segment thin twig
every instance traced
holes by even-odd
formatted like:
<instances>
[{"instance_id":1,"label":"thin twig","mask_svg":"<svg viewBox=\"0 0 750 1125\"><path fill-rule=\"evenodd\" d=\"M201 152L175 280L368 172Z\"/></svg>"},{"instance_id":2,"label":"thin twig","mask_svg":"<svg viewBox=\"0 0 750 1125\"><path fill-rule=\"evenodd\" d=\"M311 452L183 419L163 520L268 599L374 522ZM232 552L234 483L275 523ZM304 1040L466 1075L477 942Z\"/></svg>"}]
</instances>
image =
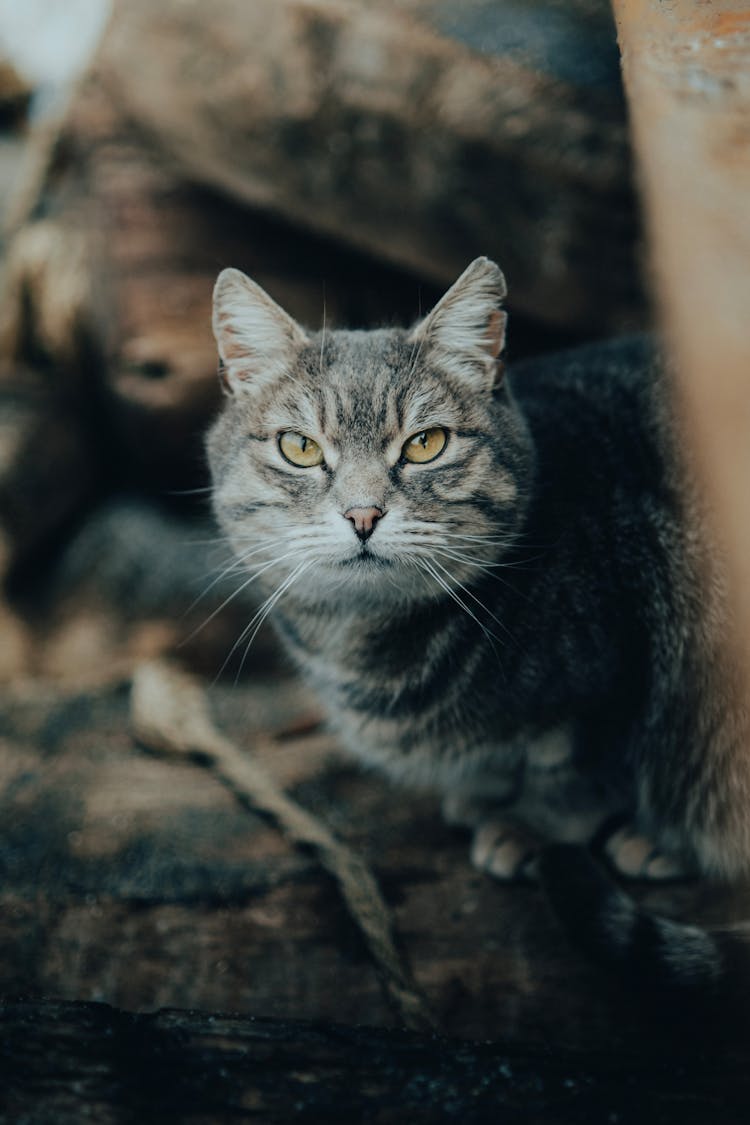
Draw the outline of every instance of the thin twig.
<instances>
[{"instance_id":1,"label":"thin twig","mask_svg":"<svg viewBox=\"0 0 750 1125\"><path fill-rule=\"evenodd\" d=\"M348 910L363 935L388 998L406 1027L425 1031L436 1030L436 1020L394 942L391 915L373 875L361 857L334 836L324 824L286 795L258 763L215 728L209 714L205 692L198 682L164 661L140 665L133 678L131 708L135 737L151 749L184 755L199 754L205 767L230 790L274 821L281 832L295 845L313 849L322 867L336 880Z\"/></svg>"}]
</instances>

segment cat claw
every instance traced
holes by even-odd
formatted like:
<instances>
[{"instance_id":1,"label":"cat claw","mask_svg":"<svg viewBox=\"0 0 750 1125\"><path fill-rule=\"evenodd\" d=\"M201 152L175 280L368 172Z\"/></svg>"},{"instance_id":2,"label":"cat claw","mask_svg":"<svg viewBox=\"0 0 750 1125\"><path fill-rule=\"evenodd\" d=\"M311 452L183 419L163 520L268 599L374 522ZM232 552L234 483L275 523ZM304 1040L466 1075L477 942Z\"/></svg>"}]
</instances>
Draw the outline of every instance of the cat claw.
<instances>
[{"instance_id":1,"label":"cat claw","mask_svg":"<svg viewBox=\"0 0 750 1125\"><path fill-rule=\"evenodd\" d=\"M689 873L679 861L667 855L656 846L651 839L638 832L632 825L625 825L614 832L606 841L604 847L605 854L618 873L628 878L661 881L684 879L689 877Z\"/></svg>"},{"instance_id":2,"label":"cat claw","mask_svg":"<svg viewBox=\"0 0 750 1125\"><path fill-rule=\"evenodd\" d=\"M537 865L542 842L537 836L513 822L497 820L483 822L475 831L471 852L471 861L476 868L504 881L534 880L537 876Z\"/></svg>"}]
</instances>

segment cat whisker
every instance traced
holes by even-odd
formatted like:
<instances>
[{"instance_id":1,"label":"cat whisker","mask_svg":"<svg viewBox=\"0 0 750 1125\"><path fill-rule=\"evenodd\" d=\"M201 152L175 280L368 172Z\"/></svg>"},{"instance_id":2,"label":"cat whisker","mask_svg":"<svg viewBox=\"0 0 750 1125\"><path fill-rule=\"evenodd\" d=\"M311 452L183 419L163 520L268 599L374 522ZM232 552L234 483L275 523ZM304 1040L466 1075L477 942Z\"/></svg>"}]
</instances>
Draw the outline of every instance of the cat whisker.
<instances>
[{"instance_id":1,"label":"cat whisker","mask_svg":"<svg viewBox=\"0 0 750 1125\"><path fill-rule=\"evenodd\" d=\"M484 535L451 533L439 529L439 533L444 536L454 538L468 542L478 542L495 544L510 548L526 548L544 551L549 550L556 545L552 543L533 543L525 541L522 537L515 536Z\"/></svg>"},{"instance_id":2,"label":"cat whisker","mask_svg":"<svg viewBox=\"0 0 750 1125\"><path fill-rule=\"evenodd\" d=\"M196 546L213 545L219 543L224 543L231 547L234 542L253 542L257 543L258 537L257 532L256 534L244 536L234 536L231 538L226 535L222 535L203 539L191 540L183 540L183 546Z\"/></svg>"},{"instance_id":3,"label":"cat whisker","mask_svg":"<svg viewBox=\"0 0 750 1125\"><path fill-rule=\"evenodd\" d=\"M192 489L183 489L165 490L164 495L171 496L184 496L208 494L213 493L213 488L209 486Z\"/></svg>"},{"instance_id":4,"label":"cat whisker","mask_svg":"<svg viewBox=\"0 0 750 1125\"><path fill-rule=\"evenodd\" d=\"M513 568L513 564L508 564L501 562L493 563L485 565L460 554L448 551L436 547L432 553L440 555L478 568L491 579L500 583L509 589L513 596L519 597L528 602L529 598L526 594L500 575L496 570Z\"/></svg>"},{"instance_id":5,"label":"cat whisker","mask_svg":"<svg viewBox=\"0 0 750 1125\"><path fill-rule=\"evenodd\" d=\"M545 556L538 554L525 558L517 559L513 561L500 560L497 564L498 567L505 569L513 569L520 570L527 569L530 564L542 560Z\"/></svg>"},{"instance_id":6,"label":"cat whisker","mask_svg":"<svg viewBox=\"0 0 750 1125\"><path fill-rule=\"evenodd\" d=\"M423 558L415 560L421 568L427 572L437 583L479 627L487 638L499 663L500 659L494 644L494 639L502 643L502 639L493 634L469 607L463 601L443 577L437 572L429 561Z\"/></svg>"},{"instance_id":7,"label":"cat whisker","mask_svg":"<svg viewBox=\"0 0 750 1125\"><path fill-rule=\"evenodd\" d=\"M235 680L236 684L242 671L250 649L260 629L273 609L283 596L291 587L313 564L313 560L306 560L300 564L277 590L273 596L266 603L245 648Z\"/></svg>"},{"instance_id":8,"label":"cat whisker","mask_svg":"<svg viewBox=\"0 0 750 1125\"><path fill-rule=\"evenodd\" d=\"M433 547L433 553L434 553L480 570L494 577L493 570L503 565L500 563L487 561L470 556L462 552L436 543Z\"/></svg>"},{"instance_id":9,"label":"cat whisker","mask_svg":"<svg viewBox=\"0 0 750 1125\"><path fill-rule=\"evenodd\" d=\"M466 535L447 532L436 526L436 539L430 539L431 546L454 550L457 555L461 555L460 547L463 540L469 548L475 549L483 547L500 547L510 549L517 549L519 545L518 540L513 538L509 539L492 536ZM476 560L467 554L457 561L474 562L480 563L484 567L500 569L524 569L531 564L544 558L544 554L537 554L526 557L509 559L503 558L491 560ZM457 540L455 544L441 541L445 539ZM531 548L533 544L522 544Z\"/></svg>"},{"instance_id":10,"label":"cat whisker","mask_svg":"<svg viewBox=\"0 0 750 1125\"><path fill-rule=\"evenodd\" d=\"M321 339L320 357L319 364L319 372L322 382L323 374L323 363L325 342L326 324L326 308L325 289L324 287L323 306L323 313Z\"/></svg>"},{"instance_id":11,"label":"cat whisker","mask_svg":"<svg viewBox=\"0 0 750 1125\"><path fill-rule=\"evenodd\" d=\"M450 532L439 524L432 523L421 525L444 538L450 538L469 543L484 543L506 547L527 548L538 550L548 550L554 547L554 543L535 543L529 542L517 535L486 534Z\"/></svg>"},{"instance_id":12,"label":"cat whisker","mask_svg":"<svg viewBox=\"0 0 750 1125\"><path fill-rule=\"evenodd\" d=\"M489 610L479 598L467 587L457 580L453 574L442 564L435 559L434 564L469 597L490 617L498 624L508 638L512 641L515 641L507 626L493 612Z\"/></svg>"},{"instance_id":13,"label":"cat whisker","mask_svg":"<svg viewBox=\"0 0 750 1125\"><path fill-rule=\"evenodd\" d=\"M437 542L451 540L451 544L445 542L444 546L453 545L457 546L464 545L473 549L477 548L500 549L506 550L517 546L517 536L465 534L447 531L442 525L436 523L422 525L417 529L413 529L410 534Z\"/></svg>"},{"instance_id":14,"label":"cat whisker","mask_svg":"<svg viewBox=\"0 0 750 1125\"><path fill-rule=\"evenodd\" d=\"M294 536L288 535L257 546L253 549L232 560L208 585L198 596L185 611L183 616L188 616L207 595L222 579L239 570L243 569L248 559L262 552L275 549L290 540Z\"/></svg>"},{"instance_id":15,"label":"cat whisker","mask_svg":"<svg viewBox=\"0 0 750 1125\"><path fill-rule=\"evenodd\" d=\"M220 612L259 577L277 564L298 553L298 549L296 548L263 565L257 570L231 594L197 627L186 637L182 644L186 644L202 631Z\"/></svg>"},{"instance_id":16,"label":"cat whisker","mask_svg":"<svg viewBox=\"0 0 750 1125\"><path fill-rule=\"evenodd\" d=\"M475 557L451 545L436 543L433 547L434 552L442 554L455 560L481 569L493 577L499 577L495 572L502 569L511 568L514 564L499 560L493 561Z\"/></svg>"},{"instance_id":17,"label":"cat whisker","mask_svg":"<svg viewBox=\"0 0 750 1125\"><path fill-rule=\"evenodd\" d=\"M437 552L467 565L483 569L490 573L493 568L501 567L502 563L480 558L467 554L451 544L447 544L438 540L431 538L426 545L422 543L413 543L407 544L413 552L421 557L432 558Z\"/></svg>"},{"instance_id":18,"label":"cat whisker","mask_svg":"<svg viewBox=\"0 0 750 1125\"><path fill-rule=\"evenodd\" d=\"M515 544L516 540L514 536L466 534L462 533L452 533L439 528L438 533L444 537L447 538L470 544L474 544L509 547Z\"/></svg>"},{"instance_id":19,"label":"cat whisker","mask_svg":"<svg viewBox=\"0 0 750 1125\"><path fill-rule=\"evenodd\" d=\"M184 540L182 545L186 547L205 546L210 546L219 543L225 543L230 546L230 541L228 537L223 536L222 536L194 540Z\"/></svg>"},{"instance_id":20,"label":"cat whisker","mask_svg":"<svg viewBox=\"0 0 750 1125\"><path fill-rule=\"evenodd\" d=\"M227 655L215 678L214 683L220 678L236 650L252 630L251 635L245 648L241 662L235 678L235 683L238 681L251 646L266 618L278 601L302 573L312 565L312 560L306 559L299 563L265 600L242 631Z\"/></svg>"},{"instance_id":21,"label":"cat whisker","mask_svg":"<svg viewBox=\"0 0 750 1125\"><path fill-rule=\"evenodd\" d=\"M413 375L419 361L426 337L423 333L418 340L415 340L409 362L409 370L408 375L410 379Z\"/></svg>"}]
</instances>

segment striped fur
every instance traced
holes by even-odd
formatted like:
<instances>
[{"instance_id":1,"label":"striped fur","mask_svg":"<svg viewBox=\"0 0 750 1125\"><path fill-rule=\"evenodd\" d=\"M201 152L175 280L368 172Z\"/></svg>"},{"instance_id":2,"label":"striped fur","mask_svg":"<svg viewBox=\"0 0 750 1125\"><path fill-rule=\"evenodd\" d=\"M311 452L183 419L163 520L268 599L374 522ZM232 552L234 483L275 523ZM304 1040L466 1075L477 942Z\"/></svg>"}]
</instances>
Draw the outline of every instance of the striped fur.
<instances>
[{"instance_id":1,"label":"striped fur","mask_svg":"<svg viewBox=\"0 0 750 1125\"><path fill-rule=\"evenodd\" d=\"M584 843L612 816L628 817L657 847L685 867L728 878L747 872L750 853L748 719L723 660L726 614L721 577L674 453L675 437L661 404L660 367L646 340L631 339L528 362L503 379L504 281L496 265L479 258L421 324L410 330L305 332L238 271L225 271L217 283L214 323L220 353L230 370L228 403L207 438L217 518L301 671L316 688L341 741L360 757L405 783L439 790L466 807L503 803L516 819L548 839ZM445 451L429 464L405 464L400 450L411 435L437 425L449 433ZM297 469L280 456L278 434L296 430L320 444L324 464ZM361 542L344 513L355 506L384 512L368 542ZM252 640L253 621L239 643Z\"/></svg>"}]
</instances>

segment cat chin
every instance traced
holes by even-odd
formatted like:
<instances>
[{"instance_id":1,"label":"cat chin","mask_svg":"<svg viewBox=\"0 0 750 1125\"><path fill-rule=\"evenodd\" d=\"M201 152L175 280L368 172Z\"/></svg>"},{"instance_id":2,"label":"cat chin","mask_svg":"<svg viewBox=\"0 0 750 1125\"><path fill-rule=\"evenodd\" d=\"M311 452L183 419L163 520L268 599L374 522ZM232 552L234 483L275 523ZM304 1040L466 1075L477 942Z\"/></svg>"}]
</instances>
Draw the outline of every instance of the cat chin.
<instances>
[{"instance_id":1,"label":"cat chin","mask_svg":"<svg viewBox=\"0 0 750 1125\"><path fill-rule=\"evenodd\" d=\"M365 561L350 559L338 564L326 564L312 569L293 587L292 598L300 602L330 607L333 602L339 610L349 606L360 611L370 608L381 611L385 608L397 608L434 600L438 592L426 582L424 574L411 567L382 558Z\"/></svg>"}]
</instances>

